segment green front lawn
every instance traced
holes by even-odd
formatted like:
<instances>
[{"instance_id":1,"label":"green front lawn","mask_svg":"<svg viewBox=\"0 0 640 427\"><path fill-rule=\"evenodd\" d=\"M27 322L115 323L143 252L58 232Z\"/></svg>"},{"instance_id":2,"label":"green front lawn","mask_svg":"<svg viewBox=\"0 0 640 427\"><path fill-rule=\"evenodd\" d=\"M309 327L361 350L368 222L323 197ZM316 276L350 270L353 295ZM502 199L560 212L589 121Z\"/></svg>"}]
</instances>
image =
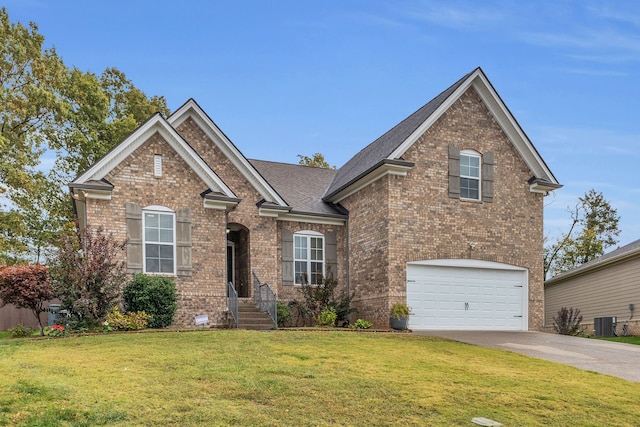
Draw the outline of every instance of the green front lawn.
<instances>
[{"instance_id":1,"label":"green front lawn","mask_svg":"<svg viewBox=\"0 0 640 427\"><path fill-rule=\"evenodd\" d=\"M640 345L640 336L627 336L625 337L621 337L601 338L601 339L609 341L613 341L618 342Z\"/></svg>"},{"instance_id":2,"label":"green front lawn","mask_svg":"<svg viewBox=\"0 0 640 427\"><path fill-rule=\"evenodd\" d=\"M0 425L30 425L34 426L153 425L330 426L341 425L364 426L470 426L472 417L486 417L510 426L567 425L593 426L612 425L637 425L640 415L640 384L506 352L408 334L282 331L262 332L228 331L168 332L90 336L59 339L5 339L0 341Z\"/></svg>"}]
</instances>

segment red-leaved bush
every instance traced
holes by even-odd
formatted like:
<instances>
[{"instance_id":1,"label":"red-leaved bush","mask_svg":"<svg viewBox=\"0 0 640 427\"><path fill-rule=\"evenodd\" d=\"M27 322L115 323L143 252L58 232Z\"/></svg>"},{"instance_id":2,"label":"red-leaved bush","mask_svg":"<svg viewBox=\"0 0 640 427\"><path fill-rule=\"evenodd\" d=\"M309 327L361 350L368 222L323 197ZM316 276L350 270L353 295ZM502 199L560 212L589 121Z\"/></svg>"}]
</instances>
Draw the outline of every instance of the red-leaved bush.
<instances>
[{"instance_id":1,"label":"red-leaved bush","mask_svg":"<svg viewBox=\"0 0 640 427\"><path fill-rule=\"evenodd\" d=\"M0 307L8 304L12 304L20 308L24 308L32 310L37 319L40 326L40 332L43 336L43 326L39 315L46 310L44 306L45 302L53 299L54 295L50 277L46 267L39 265L17 265L0 269Z\"/></svg>"},{"instance_id":2,"label":"red-leaved bush","mask_svg":"<svg viewBox=\"0 0 640 427\"><path fill-rule=\"evenodd\" d=\"M121 290L127 279L123 254L127 242L117 242L112 234L105 232L102 228L94 229L88 228L80 231L77 235L63 235L56 256L50 264L55 294L62 302L62 308L69 311L74 321L80 326L94 326L99 322L104 319L111 309L117 302L121 294Z\"/></svg>"}]
</instances>

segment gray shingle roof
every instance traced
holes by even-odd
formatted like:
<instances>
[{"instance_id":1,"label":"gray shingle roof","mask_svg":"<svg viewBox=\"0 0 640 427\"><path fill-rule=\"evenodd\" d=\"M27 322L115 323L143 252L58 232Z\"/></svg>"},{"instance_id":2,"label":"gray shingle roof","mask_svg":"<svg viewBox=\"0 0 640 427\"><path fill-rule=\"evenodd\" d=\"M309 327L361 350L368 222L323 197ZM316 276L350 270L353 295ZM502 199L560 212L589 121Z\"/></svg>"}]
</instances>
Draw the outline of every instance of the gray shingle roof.
<instances>
[{"instance_id":1,"label":"gray shingle roof","mask_svg":"<svg viewBox=\"0 0 640 427\"><path fill-rule=\"evenodd\" d=\"M597 258L566 272L557 275L546 281L546 284L553 284L578 274L587 272L598 267L599 266L616 260L632 254L636 252L640 254L640 239L618 248Z\"/></svg>"},{"instance_id":2,"label":"gray shingle roof","mask_svg":"<svg viewBox=\"0 0 640 427\"><path fill-rule=\"evenodd\" d=\"M359 152L339 169L325 196L329 197L357 180L370 171L370 169L384 160L397 148L423 123L434 113L437 109L475 70L473 70L408 117Z\"/></svg>"},{"instance_id":3,"label":"gray shingle roof","mask_svg":"<svg viewBox=\"0 0 640 427\"><path fill-rule=\"evenodd\" d=\"M293 213L307 213L319 215L342 215L339 211L334 208L332 204L324 202L322 198L326 190L333 179L337 171L333 169L328 169L291 164L248 159L252 165L291 207Z\"/></svg>"}]
</instances>

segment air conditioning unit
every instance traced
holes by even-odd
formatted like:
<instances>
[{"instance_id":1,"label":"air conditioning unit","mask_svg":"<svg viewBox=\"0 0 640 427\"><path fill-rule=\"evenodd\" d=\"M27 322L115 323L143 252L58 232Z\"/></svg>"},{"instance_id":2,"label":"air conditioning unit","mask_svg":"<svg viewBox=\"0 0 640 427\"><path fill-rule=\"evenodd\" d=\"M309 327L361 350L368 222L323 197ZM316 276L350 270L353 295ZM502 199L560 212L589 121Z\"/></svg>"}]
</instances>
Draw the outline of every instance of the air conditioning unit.
<instances>
[{"instance_id":1,"label":"air conditioning unit","mask_svg":"<svg viewBox=\"0 0 640 427\"><path fill-rule=\"evenodd\" d=\"M616 336L615 331L616 321L616 317L601 317L597 318L594 318L595 337L612 337Z\"/></svg>"}]
</instances>

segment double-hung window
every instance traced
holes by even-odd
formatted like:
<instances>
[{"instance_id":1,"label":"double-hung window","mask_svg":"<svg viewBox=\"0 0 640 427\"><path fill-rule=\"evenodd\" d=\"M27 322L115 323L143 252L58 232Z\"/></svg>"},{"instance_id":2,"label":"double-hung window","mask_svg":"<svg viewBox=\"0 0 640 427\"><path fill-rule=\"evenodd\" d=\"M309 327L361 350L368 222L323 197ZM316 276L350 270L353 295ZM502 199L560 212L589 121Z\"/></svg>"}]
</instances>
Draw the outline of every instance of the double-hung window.
<instances>
[{"instance_id":1,"label":"double-hung window","mask_svg":"<svg viewBox=\"0 0 640 427\"><path fill-rule=\"evenodd\" d=\"M294 254L295 284L321 284L324 273L324 238L322 234L309 231L294 234Z\"/></svg>"},{"instance_id":2,"label":"double-hung window","mask_svg":"<svg viewBox=\"0 0 640 427\"><path fill-rule=\"evenodd\" d=\"M175 214L169 211L143 210L144 236L144 271L147 273L156 273L175 274L175 264Z\"/></svg>"},{"instance_id":3,"label":"double-hung window","mask_svg":"<svg viewBox=\"0 0 640 427\"><path fill-rule=\"evenodd\" d=\"M481 159L480 154L472 150L464 150L460 152L460 198L476 200L480 200L480 184L481 180L480 171Z\"/></svg>"}]
</instances>

